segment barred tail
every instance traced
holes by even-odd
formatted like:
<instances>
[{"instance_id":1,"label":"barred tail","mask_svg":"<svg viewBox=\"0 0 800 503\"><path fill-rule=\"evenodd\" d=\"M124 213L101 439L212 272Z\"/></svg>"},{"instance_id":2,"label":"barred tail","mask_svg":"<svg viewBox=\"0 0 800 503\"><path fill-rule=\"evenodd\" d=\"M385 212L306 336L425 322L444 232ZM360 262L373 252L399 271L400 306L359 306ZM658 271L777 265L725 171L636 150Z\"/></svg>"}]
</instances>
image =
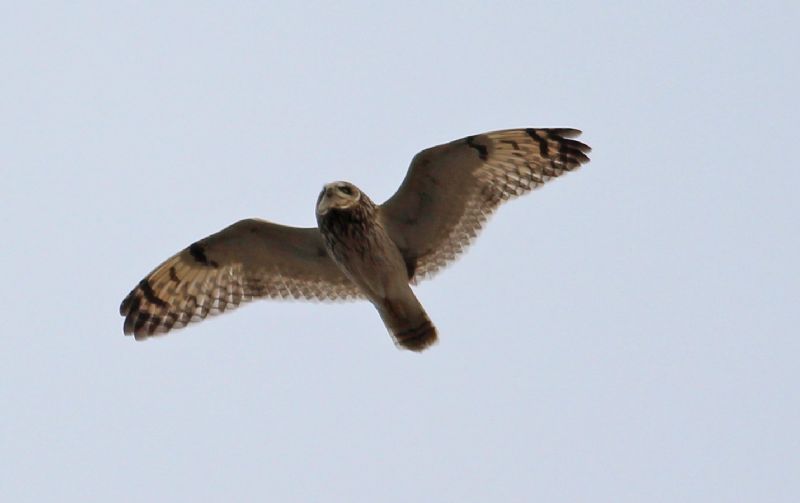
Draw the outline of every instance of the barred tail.
<instances>
[{"instance_id":1,"label":"barred tail","mask_svg":"<svg viewBox=\"0 0 800 503\"><path fill-rule=\"evenodd\" d=\"M425 349L437 341L437 332L430 320L426 318L421 324L415 327L408 328L401 331L394 331L392 334L397 344L403 348L418 352Z\"/></svg>"},{"instance_id":2,"label":"barred tail","mask_svg":"<svg viewBox=\"0 0 800 503\"><path fill-rule=\"evenodd\" d=\"M423 351L437 341L437 332L429 317L409 287L406 295L399 299L386 299L378 308L381 317L390 333L399 347L418 352Z\"/></svg>"}]
</instances>

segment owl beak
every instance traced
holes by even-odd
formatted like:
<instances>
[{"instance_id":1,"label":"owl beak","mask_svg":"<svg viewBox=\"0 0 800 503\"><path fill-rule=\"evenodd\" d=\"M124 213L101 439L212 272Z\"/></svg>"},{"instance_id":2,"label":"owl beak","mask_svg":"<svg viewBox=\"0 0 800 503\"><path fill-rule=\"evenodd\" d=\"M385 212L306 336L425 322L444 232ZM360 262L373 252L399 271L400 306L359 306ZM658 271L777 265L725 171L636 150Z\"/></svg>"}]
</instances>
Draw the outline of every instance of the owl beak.
<instances>
[{"instance_id":1,"label":"owl beak","mask_svg":"<svg viewBox=\"0 0 800 503\"><path fill-rule=\"evenodd\" d=\"M330 210L333 205L333 189L329 187L325 187L324 192L317 206L317 213L320 215L324 215Z\"/></svg>"}]
</instances>

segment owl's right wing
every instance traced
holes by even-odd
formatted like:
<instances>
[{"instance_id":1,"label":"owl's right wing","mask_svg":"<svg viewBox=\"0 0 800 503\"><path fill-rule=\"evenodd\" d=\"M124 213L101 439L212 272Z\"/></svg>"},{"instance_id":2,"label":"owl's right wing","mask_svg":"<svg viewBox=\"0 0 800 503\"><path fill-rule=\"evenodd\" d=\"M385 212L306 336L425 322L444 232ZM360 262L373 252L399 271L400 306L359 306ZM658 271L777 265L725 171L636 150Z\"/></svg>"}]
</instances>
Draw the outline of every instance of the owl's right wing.
<instances>
[{"instance_id":1,"label":"owl's right wing","mask_svg":"<svg viewBox=\"0 0 800 503\"><path fill-rule=\"evenodd\" d=\"M413 159L406 177L397 192L380 207L385 227L403 255L412 282L430 276L461 254L476 236L489 216L505 201L528 192L565 173L576 169L590 160L586 154L592 149L575 139L581 132L574 129L544 129L528 128L496 131L468 137L421 151Z\"/></svg>"},{"instance_id":2,"label":"owl's right wing","mask_svg":"<svg viewBox=\"0 0 800 503\"><path fill-rule=\"evenodd\" d=\"M125 318L123 332L141 339L167 332L212 315L237 307L240 303L261 297L321 300L349 300L363 297L357 286L344 275L328 255L318 229L288 227L256 219L246 219L238 222L193 244L162 263L142 280L121 303L120 312Z\"/></svg>"}]
</instances>

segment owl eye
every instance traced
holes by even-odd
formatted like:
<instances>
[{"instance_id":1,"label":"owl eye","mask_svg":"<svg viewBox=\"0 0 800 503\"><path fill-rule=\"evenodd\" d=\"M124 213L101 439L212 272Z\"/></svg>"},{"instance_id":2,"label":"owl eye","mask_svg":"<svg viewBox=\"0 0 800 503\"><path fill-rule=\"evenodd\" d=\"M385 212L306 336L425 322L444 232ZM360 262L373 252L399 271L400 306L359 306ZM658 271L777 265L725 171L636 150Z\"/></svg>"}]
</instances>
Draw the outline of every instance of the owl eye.
<instances>
[{"instance_id":1,"label":"owl eye","mask_svg":"<svg viewBox=\"0 0 800 503\"><path fill-rule=\"evenodd\" d=\"M339 187L339 189L344 194L349 196L353 194L351 188L347 186L343 186Z\"/></svg>"}]
</instances>

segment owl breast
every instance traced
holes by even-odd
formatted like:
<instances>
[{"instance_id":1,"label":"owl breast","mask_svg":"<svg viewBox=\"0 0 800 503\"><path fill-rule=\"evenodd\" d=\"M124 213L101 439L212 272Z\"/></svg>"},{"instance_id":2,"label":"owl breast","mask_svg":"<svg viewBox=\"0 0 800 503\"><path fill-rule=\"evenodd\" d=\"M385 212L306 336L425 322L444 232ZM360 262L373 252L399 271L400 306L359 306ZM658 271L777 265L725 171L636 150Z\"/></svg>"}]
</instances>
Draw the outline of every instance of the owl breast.
<instances>
[{"instance_id":1,"label":"owl breast","mask_svg":"<svg viewBox=\"0 0 800 503\"><path fill-rule=\"evenodd\" d=\"M331 210L326 214L318 217L318 226L322 235L328 254L349 279L355 283L373 302L381 301L392 295L393 292L407 286L408 279L405 263L397 247L371 210L360 206L349 210Z\"/></svg>"}]
</instances>

